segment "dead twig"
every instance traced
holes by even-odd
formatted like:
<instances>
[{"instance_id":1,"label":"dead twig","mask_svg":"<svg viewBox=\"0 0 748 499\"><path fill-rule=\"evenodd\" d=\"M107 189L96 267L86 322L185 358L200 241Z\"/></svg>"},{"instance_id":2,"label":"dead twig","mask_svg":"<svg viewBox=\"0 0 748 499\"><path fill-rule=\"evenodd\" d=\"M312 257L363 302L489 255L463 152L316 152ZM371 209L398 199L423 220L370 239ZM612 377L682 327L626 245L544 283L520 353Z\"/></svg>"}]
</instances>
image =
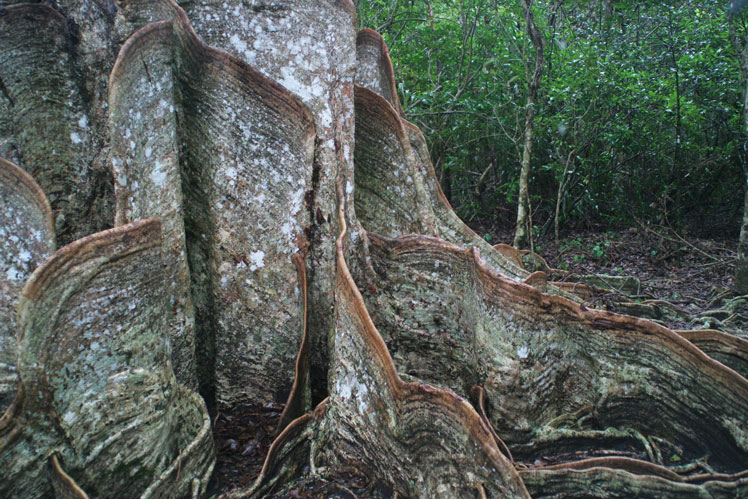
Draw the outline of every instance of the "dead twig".
<instances>
[{"instance_id":1,"label":"dead twig","mask_svg":"<svg viewBox=\"0 0 748 499\"><path fill-rule=\"evenodd\" d=\"M637 220L637 222L643 230L663 240L678 244L683 244L705 257L714 261L721 263L724 261L710 254L688 241L676 231L667 227L660 226L663 230L672 232L673 237L653 229L652 227L648 226ZM730 251L723 247L723 251L729 252Z\"/></svg>"}]
</instances>

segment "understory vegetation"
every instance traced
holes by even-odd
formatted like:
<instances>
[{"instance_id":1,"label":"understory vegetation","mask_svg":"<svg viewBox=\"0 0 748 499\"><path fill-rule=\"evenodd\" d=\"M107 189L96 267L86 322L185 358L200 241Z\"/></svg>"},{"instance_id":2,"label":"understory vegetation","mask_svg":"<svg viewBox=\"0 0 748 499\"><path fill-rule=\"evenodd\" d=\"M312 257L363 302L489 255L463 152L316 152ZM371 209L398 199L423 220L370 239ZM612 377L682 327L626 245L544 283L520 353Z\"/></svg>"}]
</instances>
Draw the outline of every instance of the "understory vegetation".
<instances>
[{"instance_id":1,"label":"understory vegetation","mask_svg":"<svg viewBox=\"0 0 748 499\"><path fill-rule=\"evenodd\" d=\"M554 218L560 228L627 227L655 223L700 236L737 238L742 213L746 165L741 74L738 53L730 35L729 2L718 0L653 2L539 0L531 2L535 24L545 40L544 64L537 98L529 188L534 237L553 234ZM486 217L512 227L516 211L527 93L537 51L527 33L521 3L492 0L372 0L358 3L359 25L380 31L390 48L405 116L423 129L444 191L458 214L469 222ZM733 18L734 40L745 40L745 12Z\"/></svg>"}]
</instances>

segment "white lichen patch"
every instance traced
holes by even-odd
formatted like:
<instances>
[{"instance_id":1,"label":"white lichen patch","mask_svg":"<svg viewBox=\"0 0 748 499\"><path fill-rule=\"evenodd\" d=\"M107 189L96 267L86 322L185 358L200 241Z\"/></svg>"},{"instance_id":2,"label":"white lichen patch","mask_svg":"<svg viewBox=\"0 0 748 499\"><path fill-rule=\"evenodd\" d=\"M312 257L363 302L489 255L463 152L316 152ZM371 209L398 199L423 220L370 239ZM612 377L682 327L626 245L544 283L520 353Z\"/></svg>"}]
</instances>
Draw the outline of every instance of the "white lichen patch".
<instances>
[{"instance_id":1,"label":"white lichen patch","mask_svg":"<svg viewBox=\"0 0 748 499\"><path fill-rule=\"evenodd\" d=\"M30 252L26 249L22 249L18 254L18 259L23 262L25 263L29 262L32 258L32 256Z\"/></svg>"},{"instance_id":2,"label":"white lichen patch","mask_svg":"<svg viewBox=\"0 0 748 499\"><path fill-rule=\"evenodd\" d=\"M366 383L366 377L348 374L343 376L338 376L335 389L342 401L347 402L355 402L359 413L363 415L368 412L369 404L369 389Z\"/></svg>"},{"instance_id":3,"label":"white lichen patch","mask_svg":"<svg viewBox=\"0 0 748 499\"><path fill-rule=\"evenodd\" d=\"M294 229L293 222L289 221L283 224L281 228L281 233L287 238L292 238L294 233Z\"/></svg>"},{"instance_id":4,"label":"white lichen patch","mask_svg":"<svg viewBox=\"0 0 748 499\"><path fill-rule=\"evenodd\" d=\"M74 411L70 410L69 410L64 413L62 420L69 426L71 426L78 420L78 416Z\"/></svg>"},{"instance_id":5,"label":"white lichen patch","mask_svg":"<svg viewBox=\"0 0 748 499\"><path fill-rule=\"evenodd\" d=\"M18 281L22 280L23 277L23 273L13 266L12 266L6 270L6 279L9 281Z\"/></svg>"},{"instance_id":6,"label":"white lichen patch","mask_svg":"<svg viewBox=\"0 0 748 499\"><path fill-rule=\"evenodd\" d=\"M159 159L155 163L154 168L151 174L151 179L155 187L162 187L167 177L167 171L164 167L163 163Z\"/></svg>"},{"instance_id":7,"label":"white lichen patch","mask_svg":"<svg viewBox=\"0 0 748 499\"><path fill-rule=\"evenodd\" d=\"M265 266L265 253L260 250L253 252L249 254L250 263L249 267L251 271L257 270Z\"/></svg>"},{"instance_id":8,"label":"white lichen patch","mask_svg":"<svg viewBox=\"0 0 748 499\"><path fill-rule=\"evenodd\" d=\"M247 43L243 40L236 34L234 34L229 38L229 42L236 51L243 53L247 51L248 47Z\"/></svg>"}]
</instances>

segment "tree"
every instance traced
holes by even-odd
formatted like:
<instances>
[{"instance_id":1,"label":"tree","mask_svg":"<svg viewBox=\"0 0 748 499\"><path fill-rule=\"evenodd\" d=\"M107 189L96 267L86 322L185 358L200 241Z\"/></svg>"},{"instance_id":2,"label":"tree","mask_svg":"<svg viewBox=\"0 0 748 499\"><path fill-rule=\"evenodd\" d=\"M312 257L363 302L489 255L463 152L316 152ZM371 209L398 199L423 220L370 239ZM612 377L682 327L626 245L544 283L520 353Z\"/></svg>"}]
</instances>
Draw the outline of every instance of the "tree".
<instances>
[{"instance_id":1,"label":"tree","mask_svg":"<svg viewBox=\"0 0 748 499\"><path fill-rule=\"evenodd\" d=\"M203 494L214 462L209 411L229 411L241 405L286 401L280 430L255 485L230 495L290 495L290 488L312 483L340 492L336 479L351 471L375 481L391 493L410 496L527 497L531 495L741 495L748 487L742 471L748 467L748 386L744 344L715 331L702 332L699 342L650 322L586 308L580 302L589 289L547 283L544 274L524 271L519 251L490 246L456 218L439 187L421 131L403 118L386 46L373 30L355 31L355 7L345 0L276 3L228 1L219 10L210 3L131 0L110 11L98 3L19 4L0 14L0 73L5 101L2 142L22 169L2 161L3 272L18 313L16 333L3 320L3 348L12 342L17 364L18 391L0 422L0 492L7 497L48 495L153 496ZM54 234L61 243L93 229L104 214L88 219L73 208L85 203L112 208L115 226L80 238L50 254ZM106 177L103 156L111 167L114 190L87 188L87 175ZM50 222L79 215L83 227ZM44 189L62 193L46 203Z\"/></svg>"},{"instance_id":2,"label":"tree","mask_svg":"<svg viewBox=\"0 0 748 499\"><path fill-rule=\"evenodd\" d=\"M748 135L748 43L740 39L738 32L738 17L741 10L745 6L745 2L731 2L730 17L730 30L731 40L737 54L743 80L743 116L745 131ZM735 277L735 287L739 293L744 294L748 293L748 190L744 185L745 197L739 241ZM748 166L744 165L746 179L748 179Z\"/></svg>"},{"instance_id":3,"label":"tree","mask_svg":"<svg viewBox=\"0 0 748 499\"><path fill-rule=\"evenodd\" d=\"M530 72L528 63L529 57L525 56L526 65L527 97L525 107L525 118L523 148L520 173L517 218L514 241L514 246L518 249L526 249L531 246L532 228L529 189L529 182L532 154L533 132L539 86L545 61L544 51L545 47L545 40L535 24L531 0L523 0L522 7L527 33L535 49L534 64L534 70Z\"/></svg>"}]
</instances>

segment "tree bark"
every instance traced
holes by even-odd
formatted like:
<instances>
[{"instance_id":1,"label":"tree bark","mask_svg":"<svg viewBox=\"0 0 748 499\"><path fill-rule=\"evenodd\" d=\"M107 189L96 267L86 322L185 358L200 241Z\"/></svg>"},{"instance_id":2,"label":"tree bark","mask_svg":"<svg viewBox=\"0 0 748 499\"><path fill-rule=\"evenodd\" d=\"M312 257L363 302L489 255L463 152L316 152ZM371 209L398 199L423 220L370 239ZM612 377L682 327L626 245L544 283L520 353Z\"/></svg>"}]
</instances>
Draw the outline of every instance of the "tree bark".
<instances>
[{"instance_id":1,"label":"tree bark","mask_svg":"<svg viewBox=\"0 0 748 499\"><path fill-rule=\"evenodd\" d=\"M0 272L3 278L0 282L0 322L3 326L0 330L0 411L4 411L10 406L16 393L18 381L17 375L16 306L23 284L30 275L55 249L55 238L53 214L48 200L33 178L20 168L6 160L0 158L0 196L2 203L0 230Z\"/></svg>"},{"instance_id":2,"label":"tree bark","mask_svg":"<svg viewBox=\"0 0 748 499\"><path fill-rule=\"evenodd\" d=\"M91 151L73 148L68 166L108 156L114 187L97 193L116 227L81 237L52 253L55 212L43 195L44 172L24 163L26 148L69 139L82 115L49 114L62 123L39 130L33 144L24 142L23 108L11 108L14 125L0 140L16 152L24 170L0 160L0 230L12 235L2 243L0 285L11 294L2 310L17 306L17 321L0 314L2 359L17 359L18 390L0 421L0 496L204 496L215 460L210 414L285 402L279 429L258 479L251 486L226 493L228 497L292 496L302 486L342 493L341 479L352 470L372 485L360 495L482 497L738 496L748 494L748 381L741 374L748 349L743 340L676 332L647 321L586 308L576 288L547 282L546 274L524 270L521 251L489 245L456 217L440 188L421 131L402 117L387 47L374 31L355 32L354 6L346 0L270 2L129 0L108 11L99 4L13 5L0 12L0 34L27 37L42 25L61 43L28 48L19 41L0 45L0 61L15 60L15 69L38 63L32 71L3 69L6 85L17 84L13 102L32 102L24 76L52 71L90 53L74 43L96 33L108 35L97 60L107 68L106 100L83 99L83 114L97 117ZM60 183L61 197L76 206L91 194L69 179ZM70 59L33 55L49 50L73 51ZM54 163L54 175L78 175ZM102 75L86 74L82 81L102 83Z\"/></svg>"},{"instance_id":3,"label":"tree bark","mask_svg":"<svg viewBox=\"0 0 748 499\"><path fill-rule=\"evenodd\" d=\"M525 112L524 138L520 174L517 219L513 246L518 249L526 249L531 247L532 241L531 205L529 191L529 180L531 168L534 122L538 94L544 63L544 56L545 40L535 24L532 8L532 0L522 0L522 8L526 26L526 31L535 50L534 63L534 68L531 74L527 68L527 98ZM527 60L529 55L525 54Z\"/></svg>"}]
</instances>

